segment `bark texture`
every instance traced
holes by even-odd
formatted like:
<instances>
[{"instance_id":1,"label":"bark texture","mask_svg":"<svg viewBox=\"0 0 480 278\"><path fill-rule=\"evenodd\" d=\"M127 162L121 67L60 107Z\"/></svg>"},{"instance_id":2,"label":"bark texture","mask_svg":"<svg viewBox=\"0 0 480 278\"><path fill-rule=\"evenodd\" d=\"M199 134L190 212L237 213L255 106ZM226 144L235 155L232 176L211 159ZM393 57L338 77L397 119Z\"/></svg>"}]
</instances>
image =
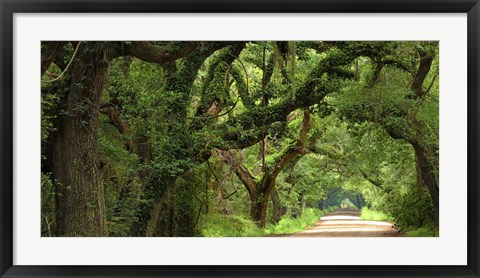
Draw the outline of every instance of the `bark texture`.
<instances>
[{"instance_id":1,"label":"bark texture","mask_svg":"<svg viewBox=\"0 0 480 278\"><path fill-rule=\"evenodd\" d=\"M53 143L53 175L56 180L57 216L57 235L62 236L107 236L107 230L105 216L104 189L99 175L97 134L100 99L105 83L108 65L105 59L105 43L83 43L75 61L72 70L66 113L60 118L59 129L55 136Z\"/></svg>"}]
</instances>

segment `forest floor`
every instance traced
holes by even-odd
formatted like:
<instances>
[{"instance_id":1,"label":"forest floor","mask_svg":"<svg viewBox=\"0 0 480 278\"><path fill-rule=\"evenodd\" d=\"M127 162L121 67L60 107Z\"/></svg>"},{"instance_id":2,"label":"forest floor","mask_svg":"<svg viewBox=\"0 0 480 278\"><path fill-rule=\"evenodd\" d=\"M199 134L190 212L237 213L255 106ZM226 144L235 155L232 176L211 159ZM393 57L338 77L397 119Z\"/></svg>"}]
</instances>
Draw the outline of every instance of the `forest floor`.
<instances>
[{"instance_id":1,"label":"forest floor","mask_svg":"<svg viewBox=\"0 0 480 278\"><path fill-rule=\"evenodd\" d=\"M399 231L394 228L394 223L385 221L378 221L364 220L360 218L360 213L358 210L350 208L341 208L325 215L312 227L306 230L293 234L282 236L293 237L394 237L403 236Z\"/></svg>"}]
</instances>

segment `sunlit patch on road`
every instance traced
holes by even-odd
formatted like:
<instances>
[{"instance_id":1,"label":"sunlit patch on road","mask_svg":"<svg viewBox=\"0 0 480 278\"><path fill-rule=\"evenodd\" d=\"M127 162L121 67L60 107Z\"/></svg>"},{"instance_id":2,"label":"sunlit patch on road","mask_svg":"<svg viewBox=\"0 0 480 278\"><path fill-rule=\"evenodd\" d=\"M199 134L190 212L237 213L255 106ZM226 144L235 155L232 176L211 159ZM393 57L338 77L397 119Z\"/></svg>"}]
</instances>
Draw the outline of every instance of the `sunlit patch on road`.
<instances>
[{"instance_id":1,"label":"sunlit patch on road","mask_svg":"<svg viewBox=\"0 0 480 278\"><path fill-rule=\"evenodd\" d=\"M336 215L332 216L325 216L321 217L321 220L358 220L362 219L358 216L340 215Z\"/></svg>"},{"instance_id":2,"label":"sunlit patch on road","mask_svg":"<svg viewBox=\"0 0 480 278\"><path fill-rule=\"evenodd\" d=\"M333 212L322 217L320 221L313 227L304 231L289 236L298 237L389 237L398 236L398 231L393 226L392 222L382 221L361 220L359 211L353 209L345 208Z\"/></svg>"}]
</instances>

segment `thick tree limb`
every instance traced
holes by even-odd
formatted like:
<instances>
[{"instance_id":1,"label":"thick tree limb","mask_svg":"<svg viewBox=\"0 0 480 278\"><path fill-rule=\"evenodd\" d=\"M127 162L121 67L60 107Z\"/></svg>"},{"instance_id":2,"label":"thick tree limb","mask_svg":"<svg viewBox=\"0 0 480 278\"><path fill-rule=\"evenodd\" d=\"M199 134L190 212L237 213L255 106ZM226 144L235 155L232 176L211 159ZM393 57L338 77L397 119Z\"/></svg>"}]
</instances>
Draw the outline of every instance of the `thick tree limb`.
<instances>
[{"instance_id":1,"label":"thick tree limb","mask_svg":"<svg viewBox=\"0 0 480 278\"><path fill-rule=\"evenodd\" d=\"M413 71L407 67L409 66L404 65L402 62L389 58L385 58L387 59L382 59L381 63L382 62L385 65L391 65L404 71L410 73Z\"/></svg>"},{"instance_id":2,"label":"thick tree limb","mask_svg":"<svg viewBox=\"0 0 480 278\"><path fill-rule=\"evenodd\" d=\"M118 131L122 134L130 135L130 130L127 124L121 118L117 110L113 105L108 103L109 104L103 104L100 109L100 112L108 116L111 124L116 127ZM129 139L126 143L126 147L129 152L133 152L133 142Z\"/></svg>"},{"instance_id":3,"label":"thick tree limb","mask_svg":"<svg viewBox=\"0 0 480 278\"><path fill-rule=\"evenodd\" d=\"M219 108L224 105L224 100L227 93L223 89L225 86L225 78L230 70L231 64L244 48L245 44L243 43L239 43L219 51L219 55L215 55L215 60L210 64L207 75L204 82L203 81L202 96L199 106L196 113L196 117L202 117L206 115L213 103L216 103ZM222 88L218 88L218 84L211 84L213 83L221 83ZM214 114L209 116L215 116Z\"/></svg>"},{"instance_id":4,"label":"thick tree limb","mask_svg":"<svg viewBox=\"0 0 480 278\"><path fill-rule=\"evenodd\" d=\"M134 41L132 42L115 42L110 44L111 46L108 58L111 60L118 57L125 56L132 56L144 61L147 62L163 65L167 64L176 60L187 56L199 48L203 44L200 42L171 42L165 45L157 45L151 42L141 41Z\"/></svg>"},{"instance_id":5,"label":"thick tree limb","mask_svg":"<svg viewBox=\"0 0 480 278\"><path fill-rule=\"evenodd\" d=\"M297 141L296 145L290 147L285 154L280 160L275 167L271 175L272 178L276 178L284 168L293 158L299 154L304 154L305 152L304 148L308 132L310 130L311 122L310 113L308 110L304 110L304 117L302 122L302 126L299 137Z\"/></svg>"},{"instance_id":6,"label":"thick tree limb","mask_svg":"<svg viewBox=\"0 0 480 278\"><path fill-rule=\"evenodd\" d=\"M434 56L427 52L423 50L419 50L420 59L420 63L414 77L414 79L411 86L412 91L415 93L415 99L421 99L426 93L427 92L423 90L423 84L426 77L430 70L433 60Z\"/></svg>"},{"instance_id":7,"label":"thick tree limb","mask_svg":"<svg viewBox=\"0 0 480 278\"><path fill-rule=\"evenodd\" d=\"M286 122L288 114L293 111L300 108L304 108L318 103L328 94L338 90L338 84L335 80L352 76L348 74L340 67L352 61L352 56L346 56L339 54L333 55L328 59L326 59L319 64L316 70L311 73L308 81L304 83L301 87L297 89L294 95L280 102L272 104L266 108L262 106L255 106L243 113L238 115L234 118L230 118L218 127L225 131L222 138L226 141L234 141L238 140L238 132L229 132L229 127L241 127L243 131L254 129L264 126L270 125L276 122ZM331 79L322 82L320 77L324 74L331 74ZM251 143L251 141L245 141L241 146L247 147L244 143ZM330 59L334 60L337 62L330 61Z\"/></svg>"},{"instance_id":8,"label":"thick tree limb","mask_svg":"<svg viewBox=\"0 0 480 278\"><path fill-rule=\"evenodd\" d=\"M68 70L69 68L72 64L74 60L75 59L79 49L80 49L81 41L79 41L69 62L68 63L61 73L58 76L51 80L42 80L42 82L48 83L57 81L61 79L65 74Z\"/></svg>"},{"instance_id":9,"label":"thick tree limb","mask_svg":"<svg viewBox=\"0 0 480 278\"><path fill-rule=\"evenodd\" d=\"M346 168L351 164L357 172L358 171L365 180L369 182L373 185L388 193L391 190L385 187L384 187L382 183L370 177L364 170L357 166L355 161L353 159L349 158L344 154L333 146L329 147L325 147L311 146L309 149L311 152L324 155L330 158L335 161L338 166Z\"/></svg>"},{"instance_id":10,"label":"thick tree limb","mask_svg":"<svg viewBox=\"0 0 480 278\"><path fill-rule=\"evenodd\" d=\"M375 67L372 78L370 80L367 85L367 87L371 89L372 88L378 83L381 71L382 70L384 65L382 62L378 62Z\"/></svg>"},{"instance_id":11,"label":"thick tree limb","mask_svg":"<svg viewBox=\"0 0 480 278\"><path fill-rule=\"evenodd\" d=\"M251 198L255 195L255 191L256 185L255 178L243 165L236 156L237 152L233 150L226 151L222 150L216 150L224 162L233 170L236 175L242 182L248 191Z\"/></svg>"},{"instance_id":12,"label":"thick tree limb","mask_svg":"<svg viewBox=\"0 0 480 278\"><path fill-rule=\"evenodd\" d=\"M242 103L249 109L255 106L254 100L250 94L249 89L249 78L248 73L245 66L241 60L237 58L238 63L240 64L242 68L245 75L246 81L247 82L244 81L241 73L237 66L233 64L231 69L230 70L230 75L234 78L238 92L238 94L242 100Z\"/></svg>"},{"instance_id":13,"label":"thick tree limb","mask_svg":"<svg viewBox=\"0 0 480 278\"><path fill-rule=\"evenodd\" d=\"M62 51L64 46L67 42L57 41L53 41L55 42L43 42L44 46L45 44L45 49L42 49L41 54L41 74L43 75L49 67L51 64Z\"/></svg>"},{"instance_id":14,"label":"thick tree limb","mask_svg":"<svg viewBox=\"0 0 480 278\"><path fill-rule=\"evenodd\" d=\"M368 175L364 170L357 167L358 170L364 179L369 182L373 185L388 193L390 191L389 189L384 187L379 181L375 180Z\"/></svg>"}]
</instances>

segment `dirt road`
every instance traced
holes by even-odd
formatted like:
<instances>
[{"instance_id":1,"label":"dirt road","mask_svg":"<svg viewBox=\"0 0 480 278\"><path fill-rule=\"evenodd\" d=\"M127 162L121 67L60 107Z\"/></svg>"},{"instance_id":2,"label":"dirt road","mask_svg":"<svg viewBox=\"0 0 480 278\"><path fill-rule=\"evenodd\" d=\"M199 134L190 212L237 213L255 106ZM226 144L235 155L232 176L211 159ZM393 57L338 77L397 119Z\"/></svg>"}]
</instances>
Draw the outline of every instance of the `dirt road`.
<instances>
[{"instance_id":1,"label":"dirt road","mask_svg":"<svg viewBox=\"0 0 480 278\"><path fill-rule=\"evenodd\" d=\"M341 208L322 217L319 222L317 222L315 226L301 232L289 235L289 237L391 237L400 236L399 232L393 227L393 223L385 221L373 221L360 219L360 214L358 210L347 208Z\"/></svg>"}]
</instances>

